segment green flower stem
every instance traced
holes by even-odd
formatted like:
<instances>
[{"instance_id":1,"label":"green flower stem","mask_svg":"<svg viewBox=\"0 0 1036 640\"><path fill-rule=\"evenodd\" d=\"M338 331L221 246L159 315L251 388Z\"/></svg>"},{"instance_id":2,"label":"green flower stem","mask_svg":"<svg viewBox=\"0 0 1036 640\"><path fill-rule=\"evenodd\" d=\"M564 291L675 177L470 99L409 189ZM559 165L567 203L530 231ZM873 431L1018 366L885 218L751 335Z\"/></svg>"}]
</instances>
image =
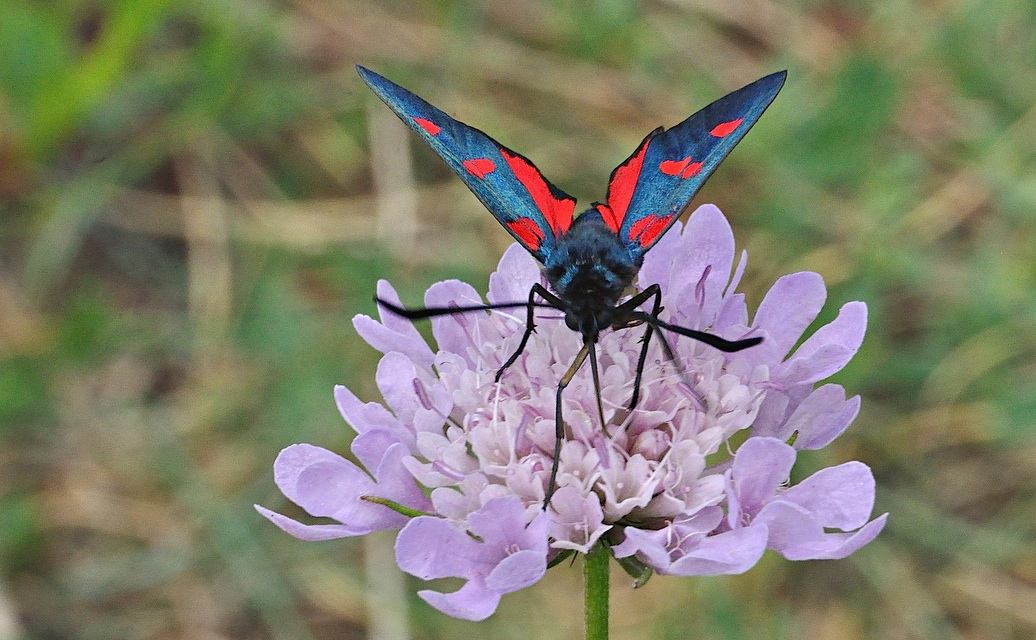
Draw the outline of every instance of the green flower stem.
<instances>
[{"instance_id":1,"label":"green flower stem","mask_svg":"<svg viewBox=\"0 0 1036 640\"><path fill-rule=\"evenodd\" d=\"M361 499L370 502L383 505L405 516L412 518L422 516L435 516L436 514L426 512L410 508L390 500L374 496L361 496Z\"/></svg>"},{"instance_id":2,"label":"green flower stem","mask_svg":"<svg viewBox=\"0 0 1036 640\"><path fill-rule=\"evenodd\" d=\"M609 562L610 556L609 549L598 541L584 557L584 573L586 636L587 640L608 640L609 595Z\"/></svg>"}]
</instances>

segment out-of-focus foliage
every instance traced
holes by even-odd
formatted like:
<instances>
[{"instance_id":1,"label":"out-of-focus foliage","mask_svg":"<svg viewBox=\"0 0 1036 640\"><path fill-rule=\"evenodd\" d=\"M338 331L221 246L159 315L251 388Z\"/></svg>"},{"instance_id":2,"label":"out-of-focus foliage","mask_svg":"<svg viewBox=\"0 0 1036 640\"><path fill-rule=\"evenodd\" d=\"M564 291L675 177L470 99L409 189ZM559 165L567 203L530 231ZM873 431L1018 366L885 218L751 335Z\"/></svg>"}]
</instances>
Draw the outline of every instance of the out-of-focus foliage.
<instances>
[{"instance_id":1,"label":"out-of-focus foliage","mask_svg":"<svg viewBox=\"0 0 1036 640\"><path fill-rule=\"evenodd\" d=\"M612 619L616 638L1030 638L1036 631L1036 13L1030 1L906 3L661 0L657 2L406 2L309 0L193 2L153 0L4 0L0 25L0 638L312 638L413 637L578 637L582 623L577 570L559 566L531 590L507 596L495 617L477 627L444 618L414 598L415 585L392 584L391 537L304 545L259 518L251 503L290 510L272 483L271 464L279 448L303 440L346 452L350 433L334 409L330 388L344 382L372 401L375 352L356 340L349 318L373 311L375 280L390 277L410 303L434 280L457 276L480 286L509 239L474 198L371 97L352 71L355 62L373 67L534 159L558 185L586 201L602 198L607 174L652 127L674 124L717 96L778 68L789 68L789 82L771 109L697 198L717 203L734 223L751 260L745 284L752 304L776 276L803 268L820 272L831 287L827 321L843 301L862 298L870 306L869 338L838 381L864 397L863 413L841 441L802 467L862 458L877 472L880 511L893 513L879 540L844 562L789 563L772 556L745 576L696 580L656 578L634 593L616 572Z\"/></svg>"}]
</instances>

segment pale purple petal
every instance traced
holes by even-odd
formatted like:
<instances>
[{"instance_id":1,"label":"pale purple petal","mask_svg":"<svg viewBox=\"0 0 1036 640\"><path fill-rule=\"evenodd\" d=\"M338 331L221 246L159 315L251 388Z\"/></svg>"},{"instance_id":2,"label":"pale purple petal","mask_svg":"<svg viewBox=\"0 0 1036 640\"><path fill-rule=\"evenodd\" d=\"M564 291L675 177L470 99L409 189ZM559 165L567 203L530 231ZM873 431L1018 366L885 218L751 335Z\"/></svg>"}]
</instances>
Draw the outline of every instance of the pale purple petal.
<instances>
[{"instance_id":1,"label":"pale purple petal","mask_svg":"<svg viewBox=\"0 0 1036 640\"><path fill-rule=\"evenodd\" d=\"M399 352L403 354L424 368L430 370L434 355L433 351L410 321L383 309L379 309L380 322L362 314L353 317L353 325L359 335L370 345L383 353ZM378 296L390 302L401 304L397 294L386 281L378 281Z\"/></svg>"},{"instance_id":2,"label":"pale purple petal","mask_svg":"<svg viewBox=\"0 0 1036 640\"><path fill-rule=\"evenodd\" d=\"M464 578L468 581L459 591L449 594L423 590L419 595L433 606L451 615L468 619L483 619L494 611L501 594L523 588L539 580L545 572L548 546L547 531L550 516L540 509L531 523L525 524L526 508L516 498L503 498L490 501L468 516L470 535L445 519L433 517L417 517L407 524L396 539L396 558L401 569L423 579L454 577Z\"/></svg>"},{"instance_id":3,"label":"pale purple petal","mask_svg":"<svg viewBox=\"0 0 1036 640\"><path fill-rule=\"evenodd\" d=\"M711 298L722 294L730 279L735 251L735 241L731 227L725 217L714 204L702 204L690 215L682 234L690 238L690 250L682 253L685 259L682 269L693 276L702 273L707 266L716 279L706 285L710 288L706 295ZM682 275L675 275L676 279L683 279Z\"/></svg>"},{"instance_id":4,"label":"pale purple petal","mask_svg":"<svg viewBox=\"0 0 1036 640\"><path fill-rule=\"evenodd\" d=\"M389 353L382 357L376 372L376 382L385 400L395 415L415 433L434 431L440 431L445 418L453 408L448 393L441 389L440 382L419 371L411 359L399 353Z\"/></svg>"},{"instance_id":5,"label":"pale purple petal","mask_svg":"<svg viewBox=\"0 0 1036 640\"><path fill-rule=\"evenodd\" d=\"M736 453L731 471L731 490L737 493L741 511L751 513L755 511L772 498L778 487L787 481L796 457L795 449L776 438L754 437L745 441ZM731 512L731 519L736 518L738 514ZM731 522L731 526L736 526L736 522Z\"/></svg>"},{"instance_id":6,"label":"pale purple petal","mask_svg":"<svg viewBox=\"0 0 1036 640\"><path fill-rule=\"evenodd\" d=\"M487 544L514 549L519 548L539 550L545 558L547 550L547 529L549 525L549 519L541 509L535 519L529 524L525 523L527 509L521 501L514 498L491 500L477 511L469 515L468 519L472 532L479 536Z\"/></svg>"},{"instance_id":7,"label":"pale purple petal","mask_svg":"<svg viewBox=\"0 0 1036 640\"><path fill-rule=\"evenodd\" d=\"M430 605L445 614L455 618L472 621L480 621L485 619L495 612L501 598L501 594L488 588L480 582L472 580L468 582L456 592L450 593L443 593L430 590L424 590L418 591L418 595Z\"/></svg>"},{"instance_id":8,"label":"pale purple petal","mask_svg":"<svg viewBox=\"0 0 1036 640\"><path fill-rule=\"evenodd\" d=\"M370 531L357 530L347 525L339 524L308 525L304 524L258 505L253 505L258 512L287 533L301 540L309 542L335 539L364 535Z\"/></svg>"},{"instance_id":9,"label":"pale purple petal","mask_svg":"<svg viewBox=\"0 0 1036 640\"><path fill-rule=\"evenodd\" d=\"M486 577L486 585L489 589L502 593L509 593L529 586L540 580L544 576L546 569L546 555L538 550L521 550L510 555L501 560Z\"/></svg>"},{"instance_id":10,"label":"pale purple petal","mask_svg":"<svg viewBox=\"0 0 1036 640\"><path fill-rule=\"evenodd\" d=\"M753 524L763 524L767 527L769 534L767 543L768 547L782 553L791 548L821 540L825 534L823 528L806 508L789 502L781 501L773 501L760 510L753 520Z\"/></svg>"},{"instance_id":11,"label":"pale purple petal","mask_svg":"<svg viewBox=\"0 0 1036 640\"><path fill-rule=\"evenodd\" d=\"M862 343L866 328L867 308L863 302L848 302L841 308L836 319L818 330L799 347L787 363L788 371L781 376L787 384L806 384L821 380L841 370L855 354Z\"/></svg>"},{"instance_id":12,"label":"pale purple petal","mask_svg":"<svg viewBox=\"0 0 1036 640\"><path fill-rule=\"evenodd\" d=\"M800 483L778 494L755 515L751 525L765 524L770 532L768 546L780 552L790 559L834 559L844 557L873 539L884 525L885 515L867 524L874 500L874 480L869 468L858 462L849 462L842 465L821 470ZM825 529L834 528L846 531L864 527L855 533L828 533Z\"/></svg>"},{"instance_id":13,"label":"pale purple petal","mask_svg":"<svg viewBox=\"0 0 1036 640\"><path fill-rule=\"evenodd\" d=\"M766 394L752 427L752 435L762 437L774 437L784 440L788 437L782 437L790 413L798 403L793 401L788 393L775 389ZM808 393L809 389L801 388L801 390ZM797 392L800 388L794 388Z\"/></svg>"},{"instance_id":14,"label":"pale purple petal","mask_svg":"<svg viewBox=\"0 0 1036 640\"><path fill-rule=\"evenodd\" d=\"M816 389L799 404L778 437L786 439L797 432L794 447L799 450L815 450L826 446L845 430L858 414L861 402L860 397L856 396L847 400L845 396L844 388L839 385L827 384Z\"/></svg>"},{"instance_id":15,"label":"pale purple petal","mask_svg":"<svg viewBox=\"0 0 1036 640\"><path fill-rule=\"evenodd\" d=\"M407 432L407 428L389 411L381 403L363 403L347 387L337 384L334 388L334 395L338 409L344 420L359 434L369 430L384 430L396 434L401 440L405 440L404 436Z\"/></svg>"},{"instance_id":16,"label":"pale purple petal","mask_svg":"<svg viewBox=\"0 0 1036 640\"><path fill-rule=\"evenodd\" d=\"M612 547L613 554L618 558L627 557L635 554L649 566L660 573L669 573L674 559L682 557L687 551L695 548L706 536L720 525L723 517L722 508L710 506L701 509L691 516L681 516L676 520L669 522L665 528L657 530L643 530L628 526L622 529L624 537L622 542Z\"/></svg>"},{"instance_id":17,"label":"pale purple petal","mask_svg":"<svg viewBox=\"0 0 1036 640\"><path fill-rule=\"evenodd\" d=\"M715 321L715 325L721 327L731 326L744 327L748 327L748 313L745 295L740 293L736 293L728 296L716 317Z\"/></svg>"},{"instance_id":18,"label":"pale purple petal","mask_svg":"<svg viewBox=\"0 0 1036 640\"><path fill-rule=\"evenodd\" d=\"M808 357L801 357L793 356L787 360L784 367L775 369L774 381L787 386L801 386L810 385L839 371L852 356L852 351L843 346L836 344L827 344L819 347Z\"/></svg>"},{"instance_id":19,"label":"pale purple petal","mask_svg":"<svg viewBox=\"0 0 1036 640\"><path fill-rule=\"evenodd\" d=\"M400 442L393 433L379 429L362 432L354 438L349 448L356 458L365 469L377 470L382 463L390 447Z\"/></svg>"},{"instance_id":20,"label":"pale purple petal","mask_svg":"<svg viewBox=\"0 0 1036 640\"><path fill-rule=\"evenodd\" d=\"M376 485L368 473L334 452L308 444L296 444L283 449L276 459L274 467L275 481L285 496L312 515L320 517L334 517L360 496L371 493Z\"/></svg>"},{"instance_id":21,"label":"pale purple petal","mask_svg":"<svg viewBox=\"0 0 1036 640\"><path fill-rule=\"evenodd\" d=\"M431 512L431 501L406 468L402 461L408 458L408 452L404 444L396 444L387 449L384 457L379 465L375 469L375 477L378 483L373 496L387 499L414 510L425 512ZM357 438L366 437L362 435Z\"/></svg>"},{"instance_id":22,"label":"pale purple petal","mask_svg":"<svg viewBox=\"0 0 1036 640\"><path fill-rule=\"evenodd\" d=\"M711 575L734 575L743 573L756 564L765 550L768 533L765 525L754 525L729 531L704 538L697 546L683 557L674 562L667 573L674 575L688 576Z\"/></svg>"},{"instance_id":23,"label":"pale purple petal","mask_svg":"<svg viewBox=\"0 0 1036 640\"><path fill-rule=\"evenodd\" d=\"M388 406L401 422L412 425L416 413L422 406L420 399L415 392L414 381L417 376L417 369L413 361L402 353L387 353L379 362L375 377L378 388Z\"/></svg>"},{"instance_id":24,"label":"pale purple petal","mask_svg":"<svg viewBox=\"0 0 1036 640\"><path fill-rule=\"evenodd\" d=\"M799 272L780 277L768 291L756 312L752 326L764 329L767 337L764 343L753 349L753 355L761 355L762 350L766 352L767 357L779 361L789 352L818 314L826 298L826 291L823 280L818 274L811 272Z\"/></svg>"},{"instance_id":25,"label":"pale purple petal","mask_svg":"<svg viewBox=\"0 0 1036 640\"><path fill-rule=\"evenodd\" d=\"M485 311L478 311L461 314L455 314L431 318L432 332L439 350L466 356L474 341L469 329L487 316ZM429 307L458 306L471 306L484 304L482 298L472 286L457 280L450 280L433 284L425 294L425 305ZM488 341L499 341L499 335L483 337ZM470 358L467 364L474 365Z\"/></svg>"},{"instance_id":26,"label":"pale purple petal","mask_svg":"<svg viewBox=\"0 0 1036 640\"><path fill-rule=\"evenodd\" d=\"M670 541L669 530L650 531L627 526L624 530L625 534L623 542L612 547L613 554L618 558L635 555L656 571L663 574L667 573L672 563L671 552L666 544Z\"/></svg>"},{"instance_id":27,"label":"pale purple petal","mask_svg":"<svg viewBox=\"0 0 1036 640\"><path fill-rule=\"evenodd\" d=\"M678 221L645 256L638 281L641 288L657 283L661 288L675 319L682 323L701 325L710 325L722 306L723 293L729 284L734 255L734 238L729 224L715 205L707 204L701 206L691 214L684 229ZM708 277L703 278L708 269Z\"/></svg>"},{"instance_id":28,"label":"pale purple petal","mask_svg":"<svg viewBox=\"0 0 1036 640\"><path fill-rule=\"evenodd\" d=\"M431 516L420 516L409 521L396 538L395 549L398 566L404 571L425 580L450 577L470 577L475 575L478 564L485 556L484 549L480 543L444 519Z\"/></svg>"},{"instance_id":29,"label":"pale purple petal","mask_svg":"<svg viewBox=\"0 0 1036 640\"><path fill-rule=\"evenodd\" d=\"M739 285L747 266L747 251L742 250L737 265L724 293L724 296L728 298L740 295L743 299L743 294L736 293L736 289Z\"/></svg>"},{"instance_id":30,"label":"pale purple petal","mask_svg":"<svg viewBox=\"0 0 1036 640\"><path fill-rule=\"evenodd\" d=\"M847 557L870 542L883 530L888 515L886 512L854 533L828 533L820 538L787 549L781 553L789 560L837 560Z\"/></svg>"},{"instance_id":31,"label":"pale purple petal","mask_svg":"<svg viewBox=\"0 0 1036 640\"><path fill-rule=\"evenodd\" d=\"M881 516L854 533L827 533L813 514L803 507L789 502L775 501L764 508L753 523L764 523L770 531L768 546L791 560L822 559L838 559L843 558L871 541L883 528L887 514Z\"/></svg>"},{"instance_id":32,"label":"pale purple petal","mask_svg":"<svg viewBox=\"0 0 1036 640\"><path fill-rule=\"evenodd\" d=\"M710 325L720 308L723 294L730 280L734 256L734 239L731 227L718 208L710 204L704 204L694 211L688 219L682 235L687 240L682 251L676 255L670 277L671 281L669 292L672 307L678 315L700 326Z\"/></svg>"},{"instance_id":33,"label":"pale purple petal","mask_svg":"<svg viewBox=\"0 0 1036 640\"><path fill-rule=\"evenodd\" d=\"M291 446L282 451L275 463L275 480L284 495L314 516L332 518L342 525L304 525L260 507L260 512L287 532L306 540L325 539L365 534L377 530L398 528L406 522L407 518L385 506L364 500L362 496L376 496L391 499L414 508L427 506L427 501L417 488L411 477L402 472L401 457L406 454L405 447L397 444L386 450L384 462L399 476L380 486L362 469L334 453L312 445L300 444Z\"/></svg>"},{"instance_id":34,"label":"pale purple petal","mask_svg":"<svg viewBox=\"0 0 1036 640\"><path fill-rule=\"evenodd\" d=\"M574 486L564 486L557 490L551 499L550 510L553 515L551 519L551 535L555 541L554 549L572 549L586 554L592 545L612 527L604 524L604 515L599 496L593 493L583 496Z\"/></svg>"},{"instance_id":35,"label":"pale purple petal","mask_svg":"<svg viewBox=\"0 0 1036 640\"><path fill-rule=\"evenodd\" d=\"M822 469L781 494L780 501L794 503L806 509L816 517L822 526L849 530L858 528L866 522L873 508L875 493L875 481L870 469L863 462L851 461L840 465Z\"/></svg>"},{"instance_id":36,"label":"pale purple petal","mask_svg":"<svg viewBox=\"0 0 1036 640\"><path fill-rule=\"evenodd\" d=\"M414 340L420 340L424 342L416 328L410 320L380 308L379 309L379 317L383 325L390 331L405 335ZM402 306L402 302L394 288L390 283L384 280L379 280L376 286L377 297L389 302Z\"/></svg>"},{"instance_id":37,"label":"pale purple petal","mask_svg":"<svg viewBox=\"0 0 1036 640\"><path fill-rule=\"evenodd\" d=\"M514 243L504 252L497 269L490 277L487 299L492 303L523 302L527 301L531 284L538 281L540 277L540 267L536 261L521 245Z\"/></svg>"}]
</instances>

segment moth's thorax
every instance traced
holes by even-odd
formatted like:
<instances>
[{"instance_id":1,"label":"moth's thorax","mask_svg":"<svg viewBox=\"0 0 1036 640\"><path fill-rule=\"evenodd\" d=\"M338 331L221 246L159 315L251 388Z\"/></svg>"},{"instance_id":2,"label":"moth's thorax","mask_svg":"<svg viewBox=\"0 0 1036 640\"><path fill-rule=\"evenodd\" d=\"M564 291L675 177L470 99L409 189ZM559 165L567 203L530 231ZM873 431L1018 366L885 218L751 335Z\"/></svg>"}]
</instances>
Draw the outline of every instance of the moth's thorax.
<instances>
[{"instance_id":1,"label":"moth's thorax","mask_svg":"<svg viewBox=\"0 0 1036 640\"><path fill-rule=\"evenodd\" d=\"M599 332L613 324L614 308L618 300L631 285L640 267L639 261L633 259L622 242L604 222L596 210L592 209L577 217L568 232L561 237L555 249L545 263L545 272L552 289L565 303L565 320L571 329L581 332L585 338L595 341Z\"/></svg>"}]
</instances>

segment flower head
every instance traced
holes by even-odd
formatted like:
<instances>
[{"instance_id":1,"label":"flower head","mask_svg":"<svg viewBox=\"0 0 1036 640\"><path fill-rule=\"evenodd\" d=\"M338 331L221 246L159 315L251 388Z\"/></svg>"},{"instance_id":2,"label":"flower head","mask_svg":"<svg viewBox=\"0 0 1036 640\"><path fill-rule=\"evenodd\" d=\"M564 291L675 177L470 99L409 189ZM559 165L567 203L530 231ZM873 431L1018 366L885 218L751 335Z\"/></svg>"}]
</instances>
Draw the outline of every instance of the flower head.
<instances>
[{"instance_id":1,"label":"flower head","mask_svg":"<svg viewBox=\"0 0 1036 640\"><path fill-rule=\"evenodd\" d=\"M339 410L357 434L351 449L359 465L318 447L297 444L284 450L275 463L276 480L285 495L311 513L340 523L308 526L257 506L276 525L305 541L359 535L375 530L402 528L395 547L400 568L422 578L462 577L466 584L456 593L420 592L425 601L451 615L476 621L493 613L501 595L538 581L550 560L565 550L584 552L603 538L617 557L632 557L658 572L681 575L740 573L753 566L768 547L792 559L843 558L876 537L886 516L868 522L874 499L874 480L867 466L854 462L823 470L792 487L787 481L798 450L824 447L849 426L861 404L837 385L813 386L845 365L863 341L866 305L854 301L843 306L836 319L793 348L820 310L827 294L820 276L806 272L784 276L769 290L750 323L743 294L734 293L747 261L743 251L736 265L732 231L719 209L707 204L693 213L681 234L679 223L647 254L638 279L641 288L656 283L662 288L664 321L736 340L755 335L765 338L759 346L728 354L686 338L668 337L679 363L670 360L654 340L645 365L638 405L629 411L644 328L605 331L597 345L605 425L601 425L589 366L578 371L563 394L565 438L561 446L556 494L542 511L555 446L555 389L581 347L581 340L552 309L537 314L537 329L523 352L497 383L493 376L518 346L524 330L524 309L441 316L431 322L437 350L431 348L410 322L384 311L379 321L360 315L353 322L361 337L384 354L375 377L386 404L363 403L344 386L334 389ZM533 283L546 284L534 258L513 244L490 279L489 303L524 301ZM424 298L427 306L476 305L483 300L473 288L456 280L434 284ZM389 284L381 282L378 297L399 302Z\"/></svg>"}]
</instances>

